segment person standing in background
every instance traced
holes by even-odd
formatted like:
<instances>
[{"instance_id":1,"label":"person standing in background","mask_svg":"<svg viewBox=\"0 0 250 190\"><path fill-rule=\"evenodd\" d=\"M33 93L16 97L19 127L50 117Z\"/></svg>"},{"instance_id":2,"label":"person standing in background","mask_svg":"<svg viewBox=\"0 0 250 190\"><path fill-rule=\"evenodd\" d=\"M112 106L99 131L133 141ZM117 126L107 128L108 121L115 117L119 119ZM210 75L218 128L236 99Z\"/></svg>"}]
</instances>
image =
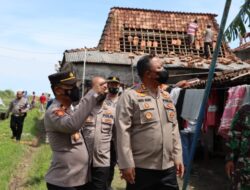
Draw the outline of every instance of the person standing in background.
<instances>
[{"instance_id":1,"label":"person standing in background","mask_svg":"<svg viewBox=\"0 0 250 190\"><path fill-rule=\"evenodd\" d=\"M24 119L25 119L28 109L29 111L29 106L28 101L27 99L23 97L23 92L21 91L17 91L16 95L16 99L15 99L10 103L9 108L6 114L7 119L9 117L9 113L12 113L10 123L10 127L12 131L12 139L16 138L16 141L20 141L23 128Z\"/></svg>"},{"instance_id":2,"label":"person standing in background","mask_svg":"<svg viewBox=\"0 0 250 190\"><path fill-rule=\"evenodd\" d=\"M36 100L36 95L34 91L32 93L31 100L30 109L31 109L35 108Z\"/></svg>"},{"instance_id":3,"label":"person standing in background","mask_svg":"<svg viewBox=\"0 0 250 190\"><path fill-rule=\"evenodd\" d=\"M39 99L40 101L40 110L41 112L45 112L45 105L47 101L47 99L44 93L43 92Z\"/></svg>"},{"instance_id":4,"label":"person standing in background","mask_svg":"<svg viewBox=\"0 0 250 190\"><path fill-rule=\"evenodd\" d=\"M190 49L192 49L195 41L196 34L198 30L198 21L195 19L194 21L188 24L187 30L187 34L189 39Z\"/></svg>"},{"instance_id":5,"label":"person standing in background","mask_svg":"<svg viewBox=\"0 0 250 190\"><path fill-rule=\"evenodd\" d=\"M204 55L206 59L207 57L207 60L210 56L210 52L209 50L211 49L213 41L213 32L211 28L211 25L209 24L208 23L207 28L204 33Z\"/></svg>"}]
</instances>

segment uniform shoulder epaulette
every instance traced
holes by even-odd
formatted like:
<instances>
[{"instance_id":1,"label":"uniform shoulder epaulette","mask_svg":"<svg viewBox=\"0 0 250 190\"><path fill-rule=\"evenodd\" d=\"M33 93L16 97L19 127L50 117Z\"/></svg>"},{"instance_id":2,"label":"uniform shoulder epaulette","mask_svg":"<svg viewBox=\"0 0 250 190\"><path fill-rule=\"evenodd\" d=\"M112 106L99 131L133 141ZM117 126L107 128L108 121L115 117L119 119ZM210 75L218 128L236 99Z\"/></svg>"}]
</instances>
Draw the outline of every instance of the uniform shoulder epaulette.
<instances>
[{"instance_id":1,"label":"uniform shoulder epaulette","mask_svg":"<svg viewBox=\"0 0 250 190\"><path fill-rule=\"evenodd\" d=\"M169 99L170 99L170 94L166 91L165 90L161 90L161 93L164 98Z\"/></svg>"}]
</instances>

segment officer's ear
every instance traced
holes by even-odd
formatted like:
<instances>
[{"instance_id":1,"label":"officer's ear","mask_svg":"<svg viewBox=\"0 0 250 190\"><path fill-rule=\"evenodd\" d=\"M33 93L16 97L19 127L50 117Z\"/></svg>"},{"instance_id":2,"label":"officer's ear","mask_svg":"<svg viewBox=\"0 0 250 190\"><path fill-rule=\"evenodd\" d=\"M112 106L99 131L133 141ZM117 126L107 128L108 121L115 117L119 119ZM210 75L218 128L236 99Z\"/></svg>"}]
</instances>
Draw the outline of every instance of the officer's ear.
<instances>
[{"instance_id":1,"label":"officer's ear","mask_svg":"<svg viewBox=\"0 0 250 190\"><path fill-rule=\"evenodd\" d=\"M144 73L144 77L151 78L151 71L150 70L146 70Z\"/></svg>"}]
</instances>

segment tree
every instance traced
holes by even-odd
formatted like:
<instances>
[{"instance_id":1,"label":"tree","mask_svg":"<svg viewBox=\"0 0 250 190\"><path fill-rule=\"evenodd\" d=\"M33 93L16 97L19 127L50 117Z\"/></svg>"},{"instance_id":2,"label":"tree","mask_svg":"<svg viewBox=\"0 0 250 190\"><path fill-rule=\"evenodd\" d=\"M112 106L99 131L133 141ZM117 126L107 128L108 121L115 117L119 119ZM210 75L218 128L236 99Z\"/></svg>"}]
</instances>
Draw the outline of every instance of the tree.
<instances>
[{"instance_id":1,"label":"tree","mask_svg":"<svg viewBox=\"0 0 250 190\"><path fill-rule=\"evenodd\" d=\"M245 0L245 2L241 7L239 12L230 24L226 30L224 34L225 38L228 42L232 42L230 41L237 39L239 36L240 35L242 36L247 32L246 27L247 24L249 28L250 26L250 0Z\"/></svg>"}]
</instances>

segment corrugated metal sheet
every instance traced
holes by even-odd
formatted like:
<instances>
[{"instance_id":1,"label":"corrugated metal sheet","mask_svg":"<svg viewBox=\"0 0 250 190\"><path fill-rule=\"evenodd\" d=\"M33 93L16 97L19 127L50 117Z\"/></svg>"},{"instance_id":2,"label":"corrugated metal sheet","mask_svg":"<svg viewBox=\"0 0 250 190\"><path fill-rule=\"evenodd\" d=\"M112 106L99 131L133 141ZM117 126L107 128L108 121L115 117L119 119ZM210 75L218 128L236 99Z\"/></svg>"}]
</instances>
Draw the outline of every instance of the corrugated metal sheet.
<instances>
[{"instance_id":1,"label":"corrugated metal sheet","mask_svg":"<svg viewBox=\"0 0 250 190\"><path fill-rule=\"evenodd\" d=\"M110 64L131 65L131 59L129 59L129 53L112 53L96 51L87 51L87 59L86 59L88 63L95 63ZM84 62L84 51L79 51L77 52L65 52L64 57L65 55L65 62ZM172 62L172 64L165 64L166 67L189 67L187 62L181 61L179 57L173 57L171 58L165 57L161 59L166 63ZM246 63L239 64L235 63L232 63L228 65L217 63L216 69L226 70L230 70L246 68L250 68L250 65ZM202 58L200 62L196 62L190 67L195 68L204 69L209 69L210 65L211 64L204 63L208 61L207 60ZM137 62L142 55L134 55L134 59L132 59L133 66L134 64L135 66Z\"/></svg>"}]
</instances>

